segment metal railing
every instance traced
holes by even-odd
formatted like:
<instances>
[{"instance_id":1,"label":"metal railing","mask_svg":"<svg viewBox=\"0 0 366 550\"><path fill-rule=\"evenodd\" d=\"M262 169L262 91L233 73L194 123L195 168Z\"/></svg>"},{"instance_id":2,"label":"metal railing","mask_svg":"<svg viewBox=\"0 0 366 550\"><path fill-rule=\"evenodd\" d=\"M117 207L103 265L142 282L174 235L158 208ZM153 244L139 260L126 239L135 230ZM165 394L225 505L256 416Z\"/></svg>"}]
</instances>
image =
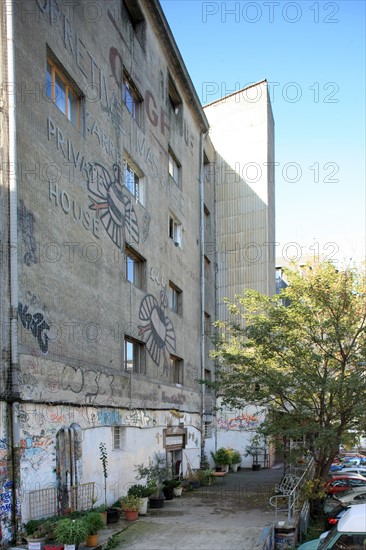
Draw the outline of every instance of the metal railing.
<instances>
[{"instance_id":1,"label":"metal railing","mask_svg":"<svg viewBox=\"0 0 366 550\"><path fill-rule=\"evenodd\" d=\"M301 490L306 480L313 478L314 472L314 459L310 459L305 468L302 472L296 472L298 475L293 487L285 492L274 495L269 500L270 505L275 508L275 515L276 521L278 512L287 512L287 519L290 520L294 517L295 512L299 510L299 506Z\"/></svg>"}]
</instances>

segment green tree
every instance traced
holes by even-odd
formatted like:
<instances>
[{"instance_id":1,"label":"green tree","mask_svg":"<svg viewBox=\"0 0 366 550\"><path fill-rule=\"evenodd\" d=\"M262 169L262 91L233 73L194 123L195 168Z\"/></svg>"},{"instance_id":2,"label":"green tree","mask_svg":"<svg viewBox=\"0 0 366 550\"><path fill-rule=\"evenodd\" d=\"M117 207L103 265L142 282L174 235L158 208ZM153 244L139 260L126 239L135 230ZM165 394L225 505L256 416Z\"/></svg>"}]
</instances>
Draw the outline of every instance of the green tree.
<instances>
[{"instance_id":1,"label":"green tree","mask_svg":"<svg viewBox=\"0 0 366 550\"><path fill-rule=\"evenodd\" d=\"M293 266L286 271L288 286L280 294L270 297L249 289L232 302L226 300L231 317L229 322L218 322L219 333L216 350L213 354L217 361L215 386L225 405L239 408L246 404L256 404L267 409L266 418L260 429L264 436L273 436L275 441L286 439L306 440L306 448L315 460L315 477L325 479L330 466L341 444L365 432L366 421L366 296L365 273L355 268L338 269L329 262L301 267Z\"/></svg>"}]
</instances>

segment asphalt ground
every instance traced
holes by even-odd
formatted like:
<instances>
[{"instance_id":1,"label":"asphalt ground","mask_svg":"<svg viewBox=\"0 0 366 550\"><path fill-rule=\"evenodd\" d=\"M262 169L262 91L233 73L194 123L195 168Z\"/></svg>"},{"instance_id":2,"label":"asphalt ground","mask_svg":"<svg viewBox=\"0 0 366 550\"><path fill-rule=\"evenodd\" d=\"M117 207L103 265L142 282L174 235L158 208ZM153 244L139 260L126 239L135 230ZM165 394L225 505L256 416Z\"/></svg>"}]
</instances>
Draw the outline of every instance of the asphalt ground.
<instances>
[{"instance_id":1,"label":"asphalt ground","mask_svg":"<svg viewBox=\"0 0 366 550\"><path fill-rule=\"evenodd\" d=\"M124 549L136 550L256 550L257 542L263 528L276 522L275 511L269 504L269 499L274 493L274 486L283 477L283 470L280 466L255 472L248 470L240 470L235 473L229 473L223 478L217 479L213 485L183 492L182 496L165 501L163 509L148 509L147 516L140 516L137 521L131 522L121 519L118 523L108 525L106 529L100 533L100 543L103 547L114 533L113 546L116 550ZM278 515L277 520L286 519Z\"/></svg>"}]
</instances>

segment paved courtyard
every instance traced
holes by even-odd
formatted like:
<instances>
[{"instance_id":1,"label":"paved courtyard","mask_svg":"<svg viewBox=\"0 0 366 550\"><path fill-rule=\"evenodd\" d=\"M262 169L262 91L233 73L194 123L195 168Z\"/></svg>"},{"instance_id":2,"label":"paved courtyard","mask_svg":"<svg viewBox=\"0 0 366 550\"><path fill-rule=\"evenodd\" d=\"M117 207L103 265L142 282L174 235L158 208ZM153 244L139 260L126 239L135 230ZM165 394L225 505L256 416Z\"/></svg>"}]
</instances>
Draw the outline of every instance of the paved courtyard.
<instances>
[{"instance_id":1,"label":"paved courtyard","mask_svg":"<svg viewBox=\"0 0 366 550\"><path fill-rule=\"evenodd\" d=\"M256 472L244 470L226 475L224 479L218 479L214 485L183 493L181 497L166 502L163 509L150 509L147 516L141 517L131 524L122 520L119 523L126 527L118 536L118 544L115 549L144 550L255 550L257 540L263 528L275 521L274 509L269 506L268 500L274 493L274 486L282 477L282 467ZM115 525L115 529L123 527Z\"/></svg>"}]
</instances>

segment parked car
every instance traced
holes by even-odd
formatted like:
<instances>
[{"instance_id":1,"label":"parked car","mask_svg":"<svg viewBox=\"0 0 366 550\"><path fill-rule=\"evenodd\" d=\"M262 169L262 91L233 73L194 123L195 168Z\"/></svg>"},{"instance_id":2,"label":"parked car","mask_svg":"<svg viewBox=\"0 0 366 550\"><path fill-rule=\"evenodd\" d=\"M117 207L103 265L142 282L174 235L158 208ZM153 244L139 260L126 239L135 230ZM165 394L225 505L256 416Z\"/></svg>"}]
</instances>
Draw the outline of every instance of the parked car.
<instances>
[{"instance_id":1,"label":"parked car","mask_svg":"<svg viewBox=\"0 0 366 550\"><path fill-rule=\"evenodd\" d=\"M341 472L342 476L344 474L356 474L366 477L366 466L359 466L361 467L357 467L343 468Z\"/></svg>"},{"instance_id":2,"label":"parked car","mask_svg":"<svg viewBox=\"0 0 366 550\"><path fill-rule=\"evenodd\" d=\"M366 488L366 477L361 476L357 474L346 475L334 475L326 482L325 487L325 492L328 494L332 494L344 491L354 487L363 486Z\"/></svg>"},{"instance_id":3,"label":"parked car","mask_svg":"<svg viewBox=\"0 0 366 550\"><path fill-rule=\"evenodd\" d=\"M330 530L333 526L337 524L339 520L345 513L349 508L350 507L342 504L338 504L328 512L324 514L324 527L326 531Z\"/></svg>"},{"instance_id":4,"label":"parked car","mask_svg":"<svg viewBox=\"0 0 366 550\"><path fill-rule=\"evenodd\" d=\"M364 550L366 541L366 525L365 521L366 513L366 504L361 504L358 506L351 506L332 529L322 534L318 539L307 542L299 546L297 550L336 550L343 549Z\"/></svg>"},{"instance_id":5,"label":"parked car","mask_svg":"<svg viewBox=\"0 0 366 550\"><path fill-rule=\"evenodd\" d=\"M346 506L351 505L358 504L366 502L366 491L365 487L361 486L340 493L336 493L332 495L328 495L325 499L323 504L323 508L324 514L327 514L337 506L342 505Z\"/></svg>"}]
</instances>

